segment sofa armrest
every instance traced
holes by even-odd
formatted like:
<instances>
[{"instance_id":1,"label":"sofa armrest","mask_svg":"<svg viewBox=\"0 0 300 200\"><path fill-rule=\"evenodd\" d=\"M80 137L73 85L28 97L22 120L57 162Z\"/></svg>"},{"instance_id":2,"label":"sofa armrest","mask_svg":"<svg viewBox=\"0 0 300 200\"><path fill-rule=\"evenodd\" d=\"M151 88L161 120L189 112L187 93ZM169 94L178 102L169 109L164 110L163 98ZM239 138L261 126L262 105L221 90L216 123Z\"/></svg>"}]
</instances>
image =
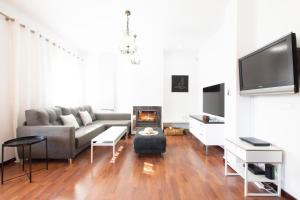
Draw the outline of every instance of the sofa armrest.
<instances>
[{"instance_id":1,"label":"sofa armrest","mask_svg":"<svg viewBox=\"0 0 300 200\"><path fill-rule=\"evenodd\" d=\"M32 136L36 135L39 136L47 136L48 144L48 157L55 159L64 159L73 158L75 155L75 128L67 126L23 126L17 128L17 137ZM32 146L32 158L45 158L45 148L44 143L39 143ZM20 156L20 150L19 153Z\"/></svg>"},{"instance_id":2,"label":"sofa armrest","mask_svg":"<svg viewBox=\"0 0 300 200\"><path fill-rule=\"evenodd\" d=\"M131 120L131 114L129 113L96 113L95 112L96 120Z\"/></svg>"}]
</instances>

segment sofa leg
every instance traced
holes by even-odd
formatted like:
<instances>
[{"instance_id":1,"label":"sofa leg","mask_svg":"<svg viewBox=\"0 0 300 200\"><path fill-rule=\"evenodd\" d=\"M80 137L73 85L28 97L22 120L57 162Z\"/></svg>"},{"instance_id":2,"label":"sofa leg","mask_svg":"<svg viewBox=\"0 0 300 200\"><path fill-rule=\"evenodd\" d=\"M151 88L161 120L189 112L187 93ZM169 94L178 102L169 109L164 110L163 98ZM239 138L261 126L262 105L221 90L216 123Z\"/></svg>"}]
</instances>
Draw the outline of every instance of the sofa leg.
<instances>
[{"instance_id":1,"label":"sofa leg","mask_svg":"<svg viewBox=\"0 0 300 200\"><path fill-rule=\"evenodd\" d=\"M73 163L73 159L69 158L68 161L70 165Z\"/></svg>"}]
</instances>

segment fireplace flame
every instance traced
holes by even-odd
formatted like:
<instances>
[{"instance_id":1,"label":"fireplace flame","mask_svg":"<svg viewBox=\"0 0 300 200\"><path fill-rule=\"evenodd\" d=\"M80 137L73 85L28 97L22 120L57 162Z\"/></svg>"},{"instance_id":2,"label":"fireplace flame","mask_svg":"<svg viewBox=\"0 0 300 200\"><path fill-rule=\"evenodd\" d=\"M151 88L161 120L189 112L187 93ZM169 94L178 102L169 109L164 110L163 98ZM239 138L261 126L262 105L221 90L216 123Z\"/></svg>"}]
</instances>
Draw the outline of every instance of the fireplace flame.
<instances>
[{"instance_id":1,"label":"fireplace flame","mask_svg":"<svg viewBox=\"0 0 300 200\"><path fill-rule=\"evenodd\" d=\"M155 122L157 119L157 112L155 111L139 111L138 114L138 121L151 122Z\"/></svg>"}]
</instances>

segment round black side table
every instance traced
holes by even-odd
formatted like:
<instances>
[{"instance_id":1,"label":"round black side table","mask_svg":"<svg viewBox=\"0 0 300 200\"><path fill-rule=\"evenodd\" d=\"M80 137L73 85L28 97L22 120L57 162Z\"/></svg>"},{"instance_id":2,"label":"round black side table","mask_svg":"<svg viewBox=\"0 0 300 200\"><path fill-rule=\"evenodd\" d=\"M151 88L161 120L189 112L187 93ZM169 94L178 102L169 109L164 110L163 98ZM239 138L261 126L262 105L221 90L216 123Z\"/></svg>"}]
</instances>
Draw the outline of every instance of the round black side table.
<instances>
[{"instance_id":1,"label":"round black side table","mask_svg":"<svg viewBox=\"0 0 300 200\"><path fill-rule=\"evenodd\" d=\"M31 184L32 178L32 170L31 166L32 162L31 155L31 145L45 141L45 147L46 167L47 171L48 169L48 156L47 137L45 136L28 136L26 137L21 137L7 141L2 144L2 157L1 176L1 182L3 185L4 181L4 147L22 147L22 156L23 160L22 164L22 168L25 173L24 175L28 175L25 170L24 165L25 158L24 151L24 147L27 146L29 147L29 153L28 157L29 167L29 180Z\"/></svg>"}]
</instances>

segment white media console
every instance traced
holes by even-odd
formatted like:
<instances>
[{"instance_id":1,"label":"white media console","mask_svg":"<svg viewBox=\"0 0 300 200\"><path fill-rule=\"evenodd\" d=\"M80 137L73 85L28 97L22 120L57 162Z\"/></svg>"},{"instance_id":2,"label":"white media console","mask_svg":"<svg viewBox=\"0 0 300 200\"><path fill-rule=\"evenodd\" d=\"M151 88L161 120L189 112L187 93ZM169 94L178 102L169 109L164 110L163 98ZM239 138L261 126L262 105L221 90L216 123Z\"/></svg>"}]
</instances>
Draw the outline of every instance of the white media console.
<instances>
[{"instance_id":1,"label":"white media console","mask_svg":"<svg viewBox=\"0 0 300 200\"><path fill-rule=\"evenodd\" d=\"M218 121L206 123L202 120L202 116L196 115L190 115L189 120L189 129L191 133L205 145L206 150L206 154L208 154L208 147L211 146L223 146L224 144L224 122L216 122Z\"/></svg>"},{"instance_id":2,"label":"white media console","mask_svg":"<svg viewBox=\"0 0 300 200\"><path fill-rule=\"evenodd\" d=\"M237 138L232 139L226 139L224 148L225 152L225 176L238 175L244 178L244 193L245 197L250 196L281 196L281 167L283 160L283 151L279 148L275 146L254 146ZM267 178L263 175L256 175L248 170L248 163L271 163L277 167L277 176L275 180ZM276 183L278 188L276 193L249 193L248 188L248 182L269 182ZM231 154L237 158L235 163L231 163L229 157ZM237 173L228 173L228 165L230 165Z\"/></svg>"}]
</instances>

